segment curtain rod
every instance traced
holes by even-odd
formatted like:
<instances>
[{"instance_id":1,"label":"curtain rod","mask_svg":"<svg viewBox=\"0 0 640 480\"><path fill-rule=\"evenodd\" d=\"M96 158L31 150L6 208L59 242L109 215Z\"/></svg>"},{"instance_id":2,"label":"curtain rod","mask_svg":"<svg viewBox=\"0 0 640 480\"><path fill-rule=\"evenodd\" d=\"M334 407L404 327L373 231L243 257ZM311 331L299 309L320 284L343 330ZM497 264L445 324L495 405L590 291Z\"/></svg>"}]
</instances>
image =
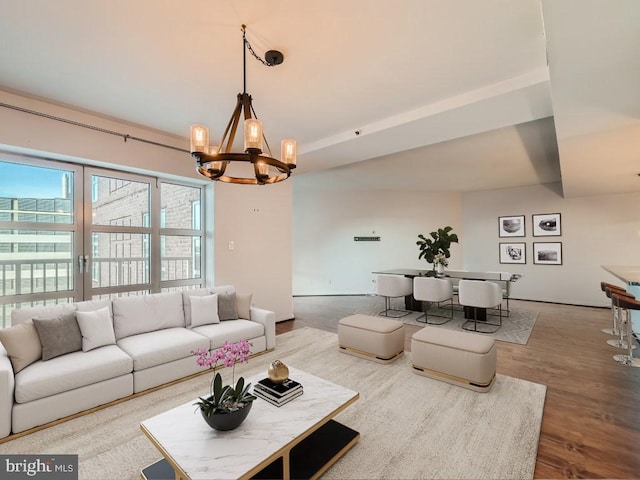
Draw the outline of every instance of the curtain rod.
<instances>
[{"instance_id":1,"label":"curtain rod","mask_svg":"<svg viewBox=\"0 0 640 480\"><path fill-rule=\"evenodd\" d=\"M169 149L185 153L190 153L190 151L169 145L126 134L79 122L36 111L13 105L0 102L0 106L6 108L41 117L80 127L115 136L122 137L124 141L131 140Z\"/></svg>"}]
</instances>

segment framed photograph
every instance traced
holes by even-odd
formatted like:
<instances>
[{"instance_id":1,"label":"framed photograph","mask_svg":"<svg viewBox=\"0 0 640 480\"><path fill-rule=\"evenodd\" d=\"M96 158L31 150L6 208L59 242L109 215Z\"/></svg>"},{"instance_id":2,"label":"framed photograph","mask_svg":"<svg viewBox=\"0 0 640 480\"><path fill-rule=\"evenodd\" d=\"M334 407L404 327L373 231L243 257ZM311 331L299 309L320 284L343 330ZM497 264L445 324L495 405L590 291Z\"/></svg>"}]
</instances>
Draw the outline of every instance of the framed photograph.
<instances>
[{"instance_id":1,"label":"framed photograph","mask_svg":"<svg viewBox=\"0 0 640 480\"><path fill-rule=\"evenodd\" d=\"M525 243L499 243L499 262L502 264L526 264L526 252Z\"/></svg>"},{"instance_id":2,"label":"framed photograph","mask_svg":"<svg viewBox=\"0 0 640 480\"><path fill-rule=\"evenodd\" d=\"M562 265L562 242L534 242L533 246L534 264L557 265Z\"/></svg>"},{"instance_id":3,"label":"framed photograph","mask_svg":"<svg viewBox=\"0 0 640 480\"><path fill-rule=\"evenodd\" d=\"M549 214L536 214L532 215L533 232L533 236L561 236L561 213L551 213Z\"/></svg>"},{"instance_id":4,"label":"framed photograph","mask_svg":"<svg viewBox=\"0 0 640 480\"><path fill-rule=\"evenodd\" d=\"M499 217L499 237L525 237L525 215L520 215L518 216L505 216Z\"/></svg>"}]
</instances>

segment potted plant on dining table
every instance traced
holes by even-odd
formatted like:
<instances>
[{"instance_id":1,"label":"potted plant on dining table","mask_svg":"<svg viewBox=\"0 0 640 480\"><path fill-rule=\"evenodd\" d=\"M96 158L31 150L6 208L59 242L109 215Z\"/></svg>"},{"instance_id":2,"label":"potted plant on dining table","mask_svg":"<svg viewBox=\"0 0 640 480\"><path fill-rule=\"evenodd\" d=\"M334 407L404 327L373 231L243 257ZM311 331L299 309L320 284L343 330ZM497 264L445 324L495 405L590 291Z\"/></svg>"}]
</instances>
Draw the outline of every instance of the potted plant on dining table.
<instances>
[{"instance_id":1,"label":"potted plant on dining table","mask_svg":"<svg viewBox=\"0 0 640 480\"><path fill-rule=\"evenodd\" d=\"M456 233L451 233L453 229L449 226L430 232L430 239L421 234L418 235L419 239L416 243L419 247L420 252L418 259L424 258L426 262L433 264L433 270L439 274L443 274L444 267L448 266L448 260L451 256L450 249L452 243L458 243L458 237Z\"/></svg>"}]
</instances>

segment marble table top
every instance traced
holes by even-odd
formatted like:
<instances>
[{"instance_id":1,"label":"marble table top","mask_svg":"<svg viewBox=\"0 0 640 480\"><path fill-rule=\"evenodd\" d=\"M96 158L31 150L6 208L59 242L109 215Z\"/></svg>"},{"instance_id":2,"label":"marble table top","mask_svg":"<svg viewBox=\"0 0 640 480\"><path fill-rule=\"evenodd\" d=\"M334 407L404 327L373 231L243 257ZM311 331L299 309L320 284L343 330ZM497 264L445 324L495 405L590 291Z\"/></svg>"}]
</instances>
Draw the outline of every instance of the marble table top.
<instances>
[{"instance_id":1,"label":"marble table top","mask_svg":"<svg viewBox=\"0 0 640 480\"><path fill-rule=\"evenodd\" d=\"M167 460L189 478L202 480L239 478L282 450L303 435L312 432L356 400L360 394L349 389L289 366L290 378L303 384L304 394L284 405L277 407L259 398L255 400L249 415L240 427L232 431L220 432L209 427L193 404L197 399L151 418L143 421L141 427L143 431L161 451ZM267 372L245 379L253 384L265 377Z\"/></svg>"}]
</instances>

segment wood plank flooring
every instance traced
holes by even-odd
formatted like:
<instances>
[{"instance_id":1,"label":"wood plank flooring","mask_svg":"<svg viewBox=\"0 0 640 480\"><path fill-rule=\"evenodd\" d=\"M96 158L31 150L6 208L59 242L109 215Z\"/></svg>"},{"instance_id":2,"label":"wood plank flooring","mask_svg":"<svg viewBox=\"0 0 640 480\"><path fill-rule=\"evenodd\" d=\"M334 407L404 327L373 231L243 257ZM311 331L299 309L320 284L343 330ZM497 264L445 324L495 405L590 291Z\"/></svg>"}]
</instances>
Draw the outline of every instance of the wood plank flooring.
<instances>
[{"instance_id":1,"label":"wood plank flooring","mask_svg":"<svg viewBox=\"0 0 640 480\"><path fill-rule=\"evenodd\" d=\"M606 344L607 339L613 338L600 331L611 326L610 309L582 307L512 300L511 307L539 311L539 316L527 346L498 342L498 373L547 385L547 392L534 478L610 478L629 479L640 478L640 368L625 367L615 362L611 356L622 352ZM310 327L337 332L337 321L362 307L379 305L382 311L383 299L371 296L328 296L324 297L294 297L294 320L277 323L276 333L280 334L297 328ZM407 326L407 350L410 350L410 337L419 327Z\"/></svg>"}]
</instances>

